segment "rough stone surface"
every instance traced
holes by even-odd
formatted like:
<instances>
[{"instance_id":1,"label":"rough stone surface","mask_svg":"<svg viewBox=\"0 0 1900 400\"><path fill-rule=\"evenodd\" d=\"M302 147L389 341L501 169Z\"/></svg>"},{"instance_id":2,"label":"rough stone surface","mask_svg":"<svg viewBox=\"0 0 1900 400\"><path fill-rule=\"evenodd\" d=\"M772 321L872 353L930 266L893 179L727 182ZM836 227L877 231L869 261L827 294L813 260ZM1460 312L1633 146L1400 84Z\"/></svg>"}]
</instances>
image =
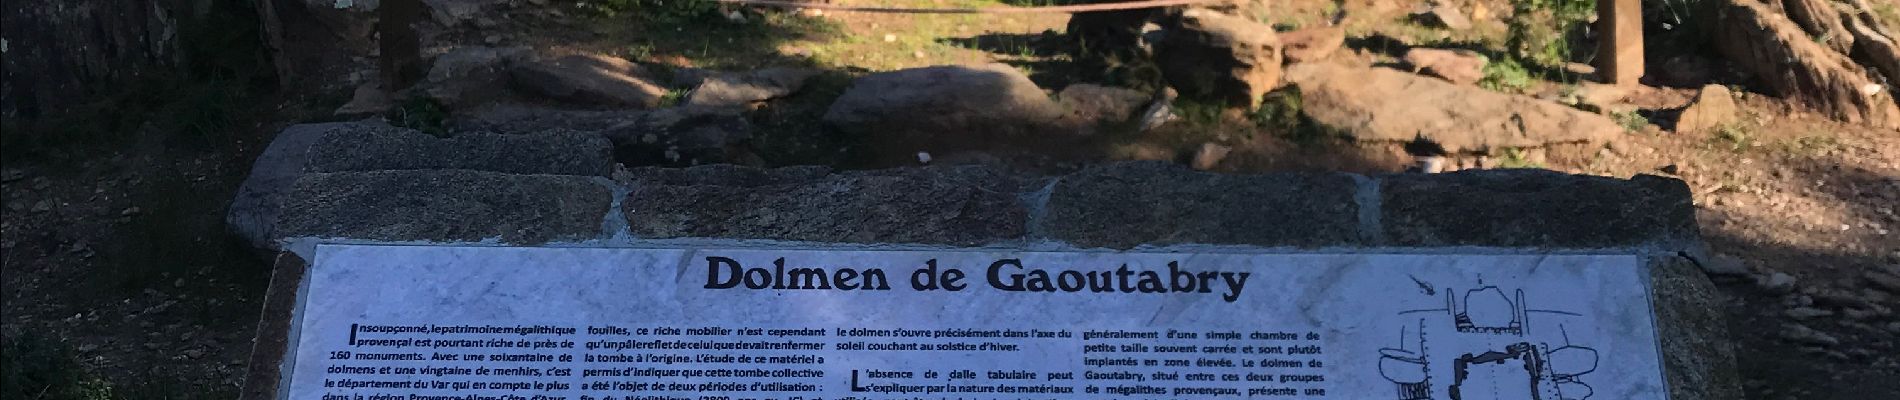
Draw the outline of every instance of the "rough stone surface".
<instances>
[{"instance_id":1,"label":"rough stone surface","mask_svg":"<svg viewBox=\"0 0 1900 400\"><path fill-rule=\"evenodd\" d=\"M416 87L417 92L451 109L457 109L494 101L509 97L510 76L509 71L514 62L530 55L530 49L519 48L461 47L450 51L436 58L427 75Z\"/></svg>"},{"instance_id":2,"label":"rough stone surface","mask_svg":"<svg viewBox=\"0 0 1900 400\"><path fill-rule=\"evenodd\" d=\"M1688 187L1677 179L1641 175L1630 180L1565 174L1542 169L1468 171L1444 174L1388 176L1381 181L1383 231L1392 246L1483 246L1598 248L1686 242L1699 239Z\"/></svg>"},{"instance_id":3,"label":"rough stone surface","mask_svg":"<svg viewBox=\"0 0 1900 400\"><path fill-rule=\"evenodd\" d=\"M1488 62L1483 56L1473 51L1423 48L1415 48L1407 51L1402 59L1417 72L1421 72L1442 78L1453 83L1464 85L1474 84L1484 78L1483 69Z\"/></svg>"},{"instance_id":4,"label":"rough stone surface","mask_svg":"<svg viewBox=\"0 0 1900 400\"><path fill-rule=\"evenodd\" d=\"M1363 244L1353 197L1356 190L1354 178L1344 174L1229 175L1194 171L1178 165L1158 162L1131 162L1094 167L1060 178L1051 194L1040 230L1045 236L1080 246L1125 249L1144 244L1161 245L1189 243L1311 247Z\"/></svg>"},{"instance_id":5,"label":"rough stone surface","mask_svg":"<svg viewBox=\"0 0 1900 400\"><path fill-rule=\"evenodd\" d=\"M1285 61L1295 63L1316 61L1326 59L1339 50L1344 44L1346 36L1345 30L1341 27L1328 26L1302 29L1281 33L1279 37L1284 46L1283 53Z\"/></svg>"},{"instance_id":6,"label":"rough stone surface","mask_svg":"<svg viewBox=\"0 0 1900 400\"><path fill-rule=\"evenodd\" d=\"M1134 113L1146 106L1152 96L1136 90L1131 89L1090 84L1075 84L1065 87L1058 95L1058 102L1073 120L1086 124L1105 123L1115 123L1128 121Z\"/></svg>"},{"instance_id":7,"label":"rough stone surface","mask_svg":"<svg viewBox=\"0 0 1900 400\"><path fill-rule=\"evenodd\" d=\"M1735 364L1734 344L1728 329L1729 324L1723 312L1729 305L1717 288L1688 261L1679 257L1662 256L1650 259L1652 306L1656 319L1665 379L1669 387L1669 398L1679 400L1715 400L1744 398Z\"/></svg>"},{"instance_id":8,"label":"rough stone surface","mask_svg":"<svg viewBox=\"0 0 1900 400\"><path fill-rule=\"evenodd\" d=\"M1893 27L1884 25L1874 17L1874 9L1864 0L1853 0L1852 12L1842 12L1841 18L1848 31L1853 35L1856 52L1850 54L1867 66L1882 73L1891 87L1900 87L1896 82L1900 82L1900 37L1893 33Z\"/></svg>"},{"instance_id":9,"label":"rough stone surface","mask_svg":"<svg viewBox=\"0 0 1900 400\"><path fill-rule=\"evenodd\" d=\"M1793 22L1765 5L1754 1L1724 1L1716 5L1715 44L1717 49L1738 68L1754 75L1771 93L1801 100L1841 121L1900 129L1900 107L1896 107L1894 95L1869 79L1869 73L1843 55L1818 44Z\"/></svg>"},{"instance_id":10,"label":"rough stone surface","mask_svg":"<svg viewBox=\"0 0 1900 400\"><path fill-rule=\"evenodd\" d=\"M1729 90L1725 86L1711 84L1704 86L1693 101L1681 113L1675 126L1675 132L1699 132L1716 128L1735 119L1737 114L1737 107Z\"/></svg>"},{"instance_id":11,"label":"rough stone surface","mask_svg":"<svg viewBox=\"0 0 1900 400\"><path fill-rule=\"evenodd\" d=\"M521 175L463 170L420 170L323 173L309 174L298 180L287 198L273 238L328 237L393 241L471 242L492 239L515 245L534 245L556 240L575 241L599 237L613 196L605 180L593 177L553 175Z\"/></svg>"},{"instance_id":12,"label":"rough stone surface","mask_svg":"<svg viewBox=\"0 0 1900 400\"><path fill-rule=\"evenodd\" d=\"M847 132L905 142L924 147L947 147L960 148L979 147L1001 139L1026 139L1055 125L1063 115L1062 108L1018 70L1003 64L990 64L978 66L935 66L873 74L859 78L829 108L823 118L825 122Z\"/></svg>"},{"instance_id":13,"label":"rough stone surface","mask_svg":"<svg viewBox=\"0 0 1900 400\"><path fill-rule=\"evenodd\" d=\"M291 125L279 133L254 162L250 173L240 186L225 217L225 222L230 230L256 248L272 248L269 235L274 230L284 197L296 181L303 175L310 158L310 151L330 130L385 129L386 125L368 122L360 123L347 122Z\"/></svg>"},{"instance_id":14,"label":"rough stone surface","mask_svg":"<svg viewBox=\"0 0 1900 400\"><path fill-rule=\"evenodd\" d=\"M1359 68L1329 65L1297 64L1290 69L1289 79L1301 90L1304 114L1320 124L1334 128L1359 141L1407 143L1421 141L1432 142L1451 152L1537 147L1553 144L1602 142L1622 134L1624 129L1608 118L1525 96L1504 94L1384 68Z\"/></svg>"},{"instance_id":15,"label":"rough stone surface","mask_svg":"<svg viewBox=\"0 0 1900 400\"><path fill-rule=\"evenodd\" d=\"M1277 87L1281 80L1281 43L1271 27L1253 20L1220 13L1212 10L1195 8L1187 10L1165 24L1166 35L1155 47L1156 61L1166 81L1185 98L1216 102L1233 107L1258 108L1262 95Z\"/></svg>"},{"instance_id":16,"label":"rough stone surface","mask_svg":"<svg viewBox=\"0 0 1900 400\"><path fill-rule=\"evenodd\" d=\"M1856 37L1843 22L1832 0L1780 0L1785 16L1805 31L1818 43L1840 54L1851 54L1855 46Z\"/></svg>"},{"instance_id":17,"label":"rough stone surface","mask_svg":"<svg viewBox=\"0 0 1900 400\"><path fill-rule=\"evenodd\" d=\"M322 137L311 151L308 172L445 169L463 169L510 173L606 176L613 170L608 141L597 135L580 132L548 132L531 135L508 135L481 133L466 133L447 138L440 138L412 130L390 127L389 128L337 129Z\"/></svg>"},{"instance_id":18,"label":"rough stone surface","mask_svg":"<svg viewBox=\"0 0 1900 400\"><path fill-rule=\"evenodd\" d=\"M1027 186L1005 174L981 167L942 167L853 172L816 177L807 170L743 172L727 167L697 167L674 173L669 179L641 179L624 201L624 213L634 236L644 238L707 237L865 243L911 243L971 246L1023 238L1028 212L1017 191Z\"/></svg>"},{"instance_id":19,"label":"rough stone surface","mask_svg":"<svg viewBox=\"0 0 1900 400\"><path fill-rule=\"evenodd\" d=\"M740 74L727 74L705 78L685 99L684 104L689 106L712 107L739 107L748 106L754 103L787 96L801 89L806 81L820 73L815 70L799 68L775 67L762 69Z\"/></svg>"},{"instance_id":20,"label":"rough stone surface","mask_svg":"<svg viewBox=\"0 0 1900 400\"><path fill-rule=\"evenodd\" d=\"M575 54L551 59L543 58L522 62L512 68L513 83L523 91L559 101L582 105L652 108L658 106L666 91L664 87L648 81L638 65L618 58L591 54Z\"/></svg>"}]
</instances>

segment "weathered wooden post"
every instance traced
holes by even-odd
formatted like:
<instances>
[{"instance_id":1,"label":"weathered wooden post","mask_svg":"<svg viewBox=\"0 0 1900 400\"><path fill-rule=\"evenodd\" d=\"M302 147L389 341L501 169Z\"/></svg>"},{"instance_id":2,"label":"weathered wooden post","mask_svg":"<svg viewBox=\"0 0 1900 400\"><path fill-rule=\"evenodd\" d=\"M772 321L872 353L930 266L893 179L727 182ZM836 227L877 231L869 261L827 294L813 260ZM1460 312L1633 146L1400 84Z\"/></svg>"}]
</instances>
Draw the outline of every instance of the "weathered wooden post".
<instances>
[{"instance_id":1,"label":"weathered wooden post","mask_svg":"<svg viewBox=\"0 0 1900 400\"><path fill-rule=\"evenodd\" d=\"M1642 26L1641 1L1637 0L1600 0L1597 2L1598 30L1602 32L1597 59L1598 74L1605 83L1621 85L1637 84L1645 71L1644 48Z\"/></svg>"}]
</instances>

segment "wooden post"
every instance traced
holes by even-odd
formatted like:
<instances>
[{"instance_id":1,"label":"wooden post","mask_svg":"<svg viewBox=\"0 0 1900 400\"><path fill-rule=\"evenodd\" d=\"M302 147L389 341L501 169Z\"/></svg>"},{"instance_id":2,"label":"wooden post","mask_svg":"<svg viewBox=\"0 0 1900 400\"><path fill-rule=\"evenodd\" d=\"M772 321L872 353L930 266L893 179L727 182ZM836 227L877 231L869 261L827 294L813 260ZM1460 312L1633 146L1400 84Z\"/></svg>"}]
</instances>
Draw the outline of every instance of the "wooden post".
<instances>
[{"instance_id":1,"label":"wooden post","mask_svg":"<svg viewBox=\"0 0 1900 400\"><path fill-rule=\"evenodd\" d=\"M1641 2L1637 0L1597 0L1597 21L1600 38L1597 59L1597 73L1604 82L1617 85L1636 85L1645 72L1645 68Z\"/></svg>"},{"instance_id":2,"label":"wooden post","mask_svg":"<svg viewBox=\"0 0 1900 400\"><path fill-rule=\"evenodd\" d=\"M421 78L423 69L420 52L420 38L412 25L424 17L420 0L385 0L380 3L378 25L379 58L384 91L392 92L405 88Z\"/></svg>"}]
</instances>

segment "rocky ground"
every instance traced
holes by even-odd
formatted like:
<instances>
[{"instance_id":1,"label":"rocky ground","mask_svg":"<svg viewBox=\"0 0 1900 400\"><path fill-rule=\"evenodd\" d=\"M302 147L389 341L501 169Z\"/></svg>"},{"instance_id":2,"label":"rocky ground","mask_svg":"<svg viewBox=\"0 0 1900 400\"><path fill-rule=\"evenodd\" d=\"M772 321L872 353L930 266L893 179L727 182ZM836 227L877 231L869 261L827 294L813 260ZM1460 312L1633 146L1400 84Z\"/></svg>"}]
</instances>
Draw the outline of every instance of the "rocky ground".
<instances>
[{"instance_id":1,"label":"rocky ground","mask_svg":"<svg viewBox=\"0 0 1900 400\"><path fill-rule=\"evenodd\" d=\"M1281 30L1273 73L1304 95L1267 94L1259 112L1235 114L1197 100L1211 93L1183 89L1176 97L1135 80L1147 69L1110 64L1123 75L1096 73L1064 37L1066 17L1046 14L936 15L746 11L709 20L636 17L605 2L444 0L428 4L476 5L476 12L434 12L422 33L423 72L412 90L382 91L370 58L333 55L327 77L257 102L219 146L188 145L153 134L103 151L53 151L8 159L0 174L3 308L9 368L77 362L81 373L124 398L230 398L239 384L265 278L264 260L224 223L226 208L266 144L287 124L368 118L444 136L477 131L528 134L557 129L598 133L613 143L616 159L629 166L723 163L871 168L932 163L981 163L1011 166L1027 173L1061 171L1112 160L1163 159L1215 171L1344 170L1374 173L1525 167L1622 177L1649 173L1682 178L1695 191L1699 222L1714 253L1699 260L1726 295L1746 392L1754 399L1889 399L1900 391L1900 165L1900 131L1865 121L1846 122L1830 109L1784 96L1711 53L1653 45L1651 80L1622 89L1588 83L1587 66L1513 79L1470 55L1498 56L1507 44L1509 3L1477 0L1417 16L1407 2L1278 1L1256 20ZM1501 142L1484 133L1501 125L1470 116L1452 129L1426 127L1432 104L1406 103L1407 96L1465 103L1448 109L1499 107L1530 117L1516 124L1550 124L1555 133ZM1033 4L982 0L836 1L832 3L948 7ZM1355 127L1350 116L1366 113L1426 119L1385 119ZM1437 147L1420 150L1399 136L1429 133ZM417 163L454 162L418 156Z\"/></svg>"}]
</instances>

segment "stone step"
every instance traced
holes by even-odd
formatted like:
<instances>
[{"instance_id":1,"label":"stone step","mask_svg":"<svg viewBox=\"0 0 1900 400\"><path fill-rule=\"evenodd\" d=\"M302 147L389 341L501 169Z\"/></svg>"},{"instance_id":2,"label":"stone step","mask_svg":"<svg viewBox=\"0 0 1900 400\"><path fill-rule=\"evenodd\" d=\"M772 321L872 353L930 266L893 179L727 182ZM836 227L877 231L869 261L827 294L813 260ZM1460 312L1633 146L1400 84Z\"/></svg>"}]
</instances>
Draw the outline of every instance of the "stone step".
<instances>
[{"instance_id":1,"label":"stone step","mask_svg":"<svg viewBox=\"0 0 1900 400\"><path fill-rule=\"evenodd\" d=\"M296 238L345 238L355 240L453 242L496 241L517 244L535 244L556 241L576 242L600 238L613 200L611 182L604 178L567 175L527 175L468 170L394 170L356 172L310 173L298 179L282 199L282 212L270 234L272 243L285 243Z\"/></svg>"},{"instance_id":2,"label":"stone step","mask_svg":"<svg viewBox=\"0 0 1900 400\"><path fill-rule=\"evenodd\" d=\"M439 138L418 131L394 127L374 121L293 125L281 131L254 163L251 173L240 187L226 216L227 226L257 248L277 248L270 240L281 209L282 198L301 177L310 173L393 170L457 169L522 174L543 174L605 177L614 169L609 141L595 134L567 132L515 135L465 133L449 138Z\"/></svg>"}]
</instances>

